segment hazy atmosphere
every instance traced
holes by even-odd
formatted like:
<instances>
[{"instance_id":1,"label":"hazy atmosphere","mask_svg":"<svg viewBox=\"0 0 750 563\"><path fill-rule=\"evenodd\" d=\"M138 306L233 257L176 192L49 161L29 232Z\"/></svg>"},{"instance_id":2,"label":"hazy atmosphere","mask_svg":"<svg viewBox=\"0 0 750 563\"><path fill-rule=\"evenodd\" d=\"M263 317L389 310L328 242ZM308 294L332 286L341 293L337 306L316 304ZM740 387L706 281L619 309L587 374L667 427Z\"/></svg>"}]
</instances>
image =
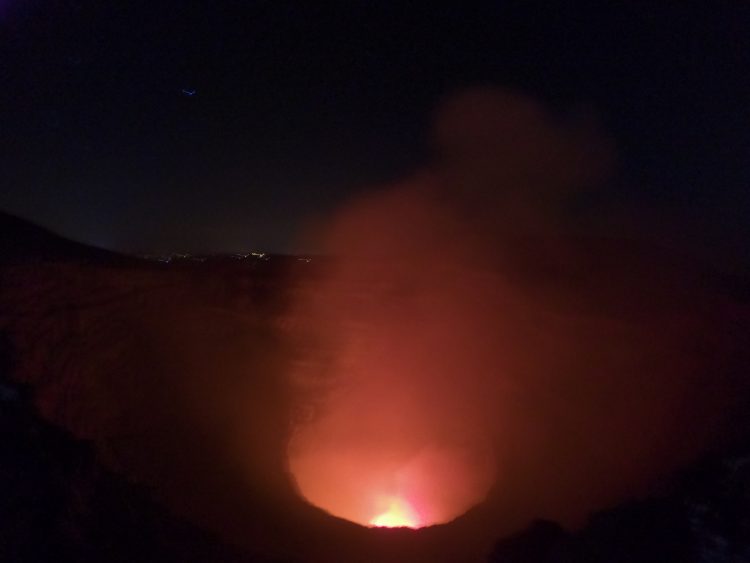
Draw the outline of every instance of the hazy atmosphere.
<instances>
[{"instance_id":1,"label":"hazy atmosphere","mask_svg":"<svg viewBox=\"0 0 750 563\"><path fill-rule=\"evenodd\" d=\"M135 1L117 7L97 2L3 0L0 50L3 188L0 192L1 207L82 242L113 249L152 253L310 250L296 246L298 229L321 218L354 193L405 177L425 163L432 115L444 97L476 85L501 85L546 101L552 110L573 123L595 121L618 148L618 175L582 205L595 209L609 227L658 238L734 262L738 253L747 260L748 107L746 8L687 10L627 2L615 7L583 2L573 7L515 2L480 4L471 9L424 10L416 5L394 6L359 3L328 7L283 2L241 7L233 3L195 3L177 10L171 4Z\"/></svg>"},{"instance_id":2,"label":"hazy atmosphere","mask_svg":"<svg viewBox=\"0 0 750 563\"><path fill-rule=\"evenodd\" d=\"M741 3L686 8L634 2L554 4L507 2L423 9L415 3L191 2L0 1L0 561L295 563L489 563L750 562L750 221L750 109L750 7Z\"/></svg>"}]
</instances>

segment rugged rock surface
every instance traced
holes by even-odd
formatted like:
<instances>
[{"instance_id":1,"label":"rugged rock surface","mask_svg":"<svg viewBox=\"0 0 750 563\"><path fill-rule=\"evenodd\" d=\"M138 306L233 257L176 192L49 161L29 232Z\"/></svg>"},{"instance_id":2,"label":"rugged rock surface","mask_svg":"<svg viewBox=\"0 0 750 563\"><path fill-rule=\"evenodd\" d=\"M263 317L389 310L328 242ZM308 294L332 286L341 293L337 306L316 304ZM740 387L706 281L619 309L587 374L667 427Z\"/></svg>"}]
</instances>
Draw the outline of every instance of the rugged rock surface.
<instances>
[{"instance_id":1,"label":"rugged rock surface","mask_svg":"<svg viewBox=\"0 0 750 563\"><path fill-rule=\"evenodd\" d=\"M211 534L189 523L156 503L148 489L129 482L102 466L92 443L74 439L69 433L42 420L33 410L29 389L3 378L0 387L0 560L11 562L168 562L225 562L282 561L230 547Z\"/></svg>"},{"instance_id":2,"label":"rugged rock surface","mask_svg":"<svg viewBox=\"0 0 750 563\"><path fill-rule=\"evenodd\" d=\"M580 531L569 533L553 522L539 520L522 532L498 542L490 558L492 563L623 563L628 562L669 563L737 563L750 561L750 447L746 444L730 452L708 456L673 478L669 493L626 503L593 515L586 526Z\"/></svg>"}]
</instances>

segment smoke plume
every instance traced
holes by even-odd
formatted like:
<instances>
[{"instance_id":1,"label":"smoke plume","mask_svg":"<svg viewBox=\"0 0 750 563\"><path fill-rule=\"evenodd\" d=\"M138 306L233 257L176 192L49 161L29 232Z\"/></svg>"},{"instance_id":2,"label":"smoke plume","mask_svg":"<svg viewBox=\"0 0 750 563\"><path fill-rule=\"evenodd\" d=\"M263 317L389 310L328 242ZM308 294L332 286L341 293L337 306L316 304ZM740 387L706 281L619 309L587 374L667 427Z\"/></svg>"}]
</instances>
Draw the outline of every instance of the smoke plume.
<instances>
[{"instance_id":1,"label":"smoke plume","mask_svg":"<svg viewBox=\"0 0 750 563\"><path fill-rule=\"evenodd\" d=\"M299 321L292 335L299 354L291 372L298 403L298 416L289 449L289 466L301 494L318 507L361 524L421 526L450 521L477 505L492 532L511 530L533 517L553 518L573 525L597 508L644 491L656 477L696 455L717 432L734 388L727 364L739 345L721 328L740 314L731 302L701 284L695 271L649 247L589 233L588 226L608 222L595 211L574 212L576 197L604 185L615 170L614 147L593 119L562 115L523 95L503 90L477 89L446 99L435 115L432 160L410 177L345 203L316 235L315 246L332 258L297 292L289 315Z\"/></svg>"}]
</instances>

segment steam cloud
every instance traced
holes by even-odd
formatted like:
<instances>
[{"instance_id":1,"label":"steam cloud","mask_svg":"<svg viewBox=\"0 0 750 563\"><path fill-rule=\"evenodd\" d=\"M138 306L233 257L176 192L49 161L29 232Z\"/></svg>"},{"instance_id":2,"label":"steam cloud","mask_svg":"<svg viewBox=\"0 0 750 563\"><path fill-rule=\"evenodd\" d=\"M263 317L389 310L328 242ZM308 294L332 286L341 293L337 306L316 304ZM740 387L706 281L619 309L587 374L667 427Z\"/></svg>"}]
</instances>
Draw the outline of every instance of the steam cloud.
<instances>
[{"instance_id":1,"label":"steam cloud","mask_svg":"<svg viewBox=\"0 0 750 563\"><path fill-rule=\"evenodd\" d=\"M435 116L433 161L402 182L373 191L342 206L315 239L320 250L335 257L295 297L290 316L302 320L293 336L302 353L291 373L304 416L298 420L289 448L289 467L304 497L332 513L367 525L395 496L408 502L422 525L449 521L486 499L481 512L493 534L517 527L532 517L549 517L574 525L592 510L642 491L655 477L697 454L726 420L718 414L729 408L733 385L725 358L736 356L737 344L721 327L739 314L730 301L701 285L692 269L667 261L655 250L600 236L587 236L586 227L607 222L607 217L573 214L571 204L579 194L603 184L615 169L614 148L593 119L561 117L528 97L503 90L478 89L447 99Z\"/></svg>"},{"instance_id":2,"label":"steam cloud","mask_svg":"<svg viewBox=\"0 0 750 563\"><path fill-rule=\"evenodd\" d=\"M216 278L187 270L127 269L60 263L22 265L3 272L2 301L19 360L14 376L32 384L43 416L96 443L100 457L109 466L149 485L181 513L252 549L285 550L293 536L301 553L325 552L318 560L358 560L340 553L364 554L388 545L379 536L322 517L292 493L281 467L286 460L301 494L322 509L366 525L429 525L466 515L449 527L408 537L426 541L426 556L409 560L481 560L492 541L540 516L575 525L591 511L645 490L659 476L732 435L727 430L746 412L750 311L688 261L677 261L656 247L628 242L603 226L616 222L597 205L580 206L581 196L606 184L616 165L613 145L590 117L557 114L525 96L501 90L473 90L445 100L436 114L432 138L433 159L410 177L347 202L306 241L333 258L311 261L309 275L289 279L290 309L278 317L279 279L275 276L249 300L246 284L217 292ZM289 404L294 404L294 428L287 448ZM279 320L286 342L270 325Z\"/></svg>"}]
</instances>

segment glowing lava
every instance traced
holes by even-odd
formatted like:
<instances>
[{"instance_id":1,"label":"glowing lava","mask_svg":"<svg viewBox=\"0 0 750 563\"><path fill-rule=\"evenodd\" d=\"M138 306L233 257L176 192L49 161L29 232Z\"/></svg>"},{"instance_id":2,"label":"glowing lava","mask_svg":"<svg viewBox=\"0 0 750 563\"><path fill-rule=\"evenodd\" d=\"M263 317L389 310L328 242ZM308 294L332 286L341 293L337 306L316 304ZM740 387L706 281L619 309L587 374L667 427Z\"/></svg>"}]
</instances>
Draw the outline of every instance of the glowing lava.
<instances>
[{"instance_id":1,"label":"glowing lava","mask_svg":"<svg viewBox=\"0 0 750 563\"><path fill-rule=\"evenodd\" d=\"M289 468L300 493L307 501L333 515L369 527L398 527L419 528L450 522L484 499L494 480L494 457L479 445L462 444L453 446L415 445L405 444L404 431L400 436L390 435L385 439L376 440L358 425L365 417L356 418L353 414L341 412L341 419L337 416L329 419L336 422L335 428L324 422L304 428L290 443Z\"/></svg>"},{"instance_id":2,"label":"glowing lava","mask_svg":"<svg viewBox=\"0 0 750 563\"><path fill-rule=\"evenodd\" d=\"M419 518L409 503L399 498L390 498L388 501L388 510L371 519L369 523L375 527L403 527L416 528L420 527L420 523Z\"/></svg>"}]
</instances>

